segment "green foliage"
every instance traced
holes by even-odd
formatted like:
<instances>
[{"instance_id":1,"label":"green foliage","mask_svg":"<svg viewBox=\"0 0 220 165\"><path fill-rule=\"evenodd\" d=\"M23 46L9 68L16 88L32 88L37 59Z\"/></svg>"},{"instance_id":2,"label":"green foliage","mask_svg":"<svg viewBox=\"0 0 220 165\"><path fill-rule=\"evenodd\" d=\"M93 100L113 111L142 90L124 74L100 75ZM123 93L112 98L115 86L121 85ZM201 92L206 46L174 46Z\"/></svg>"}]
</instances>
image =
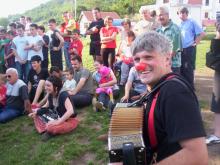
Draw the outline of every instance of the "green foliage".
<instances>
[{"instance_id":1,"label":"green foliage","mask_svg":"<svg viewBox=\"0 0 220 165\"><path fill-rule=\"evenodd\" d=\"M155 2L155 0L76 0L77 2L77 16L78 18L82 10L90 10L95 7L99 7L103 11L114 11L118 13L122 18L126 15L132 15L138 12L140 7L143 5L151 4ZM29 16L32 18L33 22L40 24L46 25L48 20L51 18L55 18L60 25L62 22L61 14L65 11L73 11L74 13L74 0L52 0L44 4L40 5L40 6L26 12L22 14L22 15ZM18 21L19 17L22 16L18 14L16 15L10 15L8 18L9 22L16 21ZM0 25L2 24L0 19Z\"/></svg>"},{"instance_id":2,"label":"green foliage","mask_svg":"<svg viewBox=\"0 0 220 165\"><path fill-rule=\"evenodd\" d=\"M6 18L0 18L0 26L3 26L5 29L9 23L8 19Z\"/></svg>"}]
</instances>

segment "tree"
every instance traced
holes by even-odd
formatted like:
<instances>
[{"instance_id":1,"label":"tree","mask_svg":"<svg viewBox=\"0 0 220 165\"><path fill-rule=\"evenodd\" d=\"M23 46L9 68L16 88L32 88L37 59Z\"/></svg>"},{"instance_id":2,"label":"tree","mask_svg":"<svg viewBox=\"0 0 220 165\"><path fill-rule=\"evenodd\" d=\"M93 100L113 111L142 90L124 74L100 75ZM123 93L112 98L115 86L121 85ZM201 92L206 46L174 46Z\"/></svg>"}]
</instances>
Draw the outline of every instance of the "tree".
<instances>
[{"instance_id":1,"label":"tree","mask_svg":"<svg viewBox=\"0 0 220 165\"><path fill-rule=\"evenodd\" d=\"M9 23L8 19L6 18L0 18L0 26L4 26L2 27L7 28L7 26Z\"/></svg>"}]
</instances>

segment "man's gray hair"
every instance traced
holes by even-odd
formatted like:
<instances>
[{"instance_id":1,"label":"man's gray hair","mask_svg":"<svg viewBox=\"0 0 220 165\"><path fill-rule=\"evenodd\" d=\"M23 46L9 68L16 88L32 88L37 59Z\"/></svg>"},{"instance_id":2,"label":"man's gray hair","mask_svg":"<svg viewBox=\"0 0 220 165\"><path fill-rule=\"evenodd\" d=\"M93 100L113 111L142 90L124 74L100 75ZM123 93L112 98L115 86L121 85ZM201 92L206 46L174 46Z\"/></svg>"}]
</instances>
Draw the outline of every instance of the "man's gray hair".
<instances>
[{"instance_id":1,"label":"man's gray hair","mask_svg":"<svg viewBox=\"0 0 220 165\"><path fill-rule=\"evenodd\" d=\"M136 38L131 47L131 49L133 56L137 53L143 51L151 52L155 51L161 54L165 55L171 53L172 49L172 43L163 35L153 31L151 32L147 32L142 34Z\"/></svg>"},{"instance_id":2,"label":"man's gray hair","mask_svg":"<svg viewBox=\"0 0 220 165\"><path fill-rule=\"evenodd\" d=\"M8 68L6 71L6 73L11 72L15 73L18 77L18 71L14 68Z\"/></svg>"},{"instance_id":3,"label":"man's gray hair","mask_svg":"<svg viewBox=\"0 0 220 165\"><path fill-rule=\"evenodd\" d=\"M150 12L150 9L146 6L141 6L139 10L139 13L142 14L143 14L144 11L146 11Z\"/></svg>"},{"instance_id":4,"label":"man's gray hair","mask_svg":"<svg viewBox=\"0 0 220 165\"><path fill-rule=\"evenodd\" d=\"M169 15L169 11L168 7L164 6L160 6L158 9L158 11L162 11L167 14Z\"/></svg>"}]
</instances>

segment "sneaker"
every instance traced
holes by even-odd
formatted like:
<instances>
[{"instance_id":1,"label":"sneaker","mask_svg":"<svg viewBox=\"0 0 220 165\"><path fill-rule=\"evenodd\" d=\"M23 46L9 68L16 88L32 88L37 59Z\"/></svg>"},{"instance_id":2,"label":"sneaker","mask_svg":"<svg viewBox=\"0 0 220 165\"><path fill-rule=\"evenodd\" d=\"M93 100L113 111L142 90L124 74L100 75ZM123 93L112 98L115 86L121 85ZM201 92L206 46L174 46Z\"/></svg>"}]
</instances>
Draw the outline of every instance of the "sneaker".
<instances>
[{"instance_id":1,"label":"sneaker","mask_svg":"<svg viewBox=\"0 0 220 165\"><path fill-rule=\"evenodd\" d=\"M52 136L53 138L53 135L47 132L44 132L42 135L41 140L45 142L51 138Z\"/></svg>"},{"instance_id":2,"label":"sneaker","mask_svg":"<svg viewBox=\"0 0 220 165\"><path fill-rule=\"evenodd\" d=\"M105 110L105 108L102 102L98 102L98 100L95 105L96 109L101 111L104 110Z\"/></svg>"},{"instance_id":3,"label":"sneaker","mask_svg":"<svg viewBox=\"0 0 220 165\"><path fill-rule=\"evenodd\" d=\"M206 143L207 145L216 144L220 143L220 137L218 137L214 135L210 135L207 139L206 137Z\"/></svg>"}]
</instances>

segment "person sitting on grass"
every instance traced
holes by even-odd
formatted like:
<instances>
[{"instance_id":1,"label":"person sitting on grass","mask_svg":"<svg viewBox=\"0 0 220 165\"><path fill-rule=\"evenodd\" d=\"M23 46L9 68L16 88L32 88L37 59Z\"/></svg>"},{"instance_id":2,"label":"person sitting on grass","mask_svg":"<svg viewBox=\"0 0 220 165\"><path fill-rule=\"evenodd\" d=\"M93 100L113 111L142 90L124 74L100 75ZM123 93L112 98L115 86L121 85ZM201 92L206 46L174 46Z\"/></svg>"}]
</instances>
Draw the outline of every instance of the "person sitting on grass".
<instances>
[{"instance_id":1,"label":"person sitting on grass","mask_svg":"<svg viewBox=\"0 0 220 165\"><path fill-rule=\"evenodd\" d=\"M74 74L74 70L72 68L68 70L66 74L66 79L63 85L62 90L63 91L65 91L74 90L76 86L76 82L73 78Z\"/></svg>"},{"instance_id":2,"label":"person sitting on grass","mask_svg":"<svg viewBox=\"0 0 220 165\"><path fill-rule=\"evenodd\" d=\"M98 102L94 103L96 108L96 111L99 111L107 108L105 107L108 107L109 103L109 101L111 101L113 102L113 95L114 85L116 85L117 81L115 76L112 70L109 68L105 66L102 65L104 64L100 61L96 60L94 63L94 66L96 70L97 71L93 73L93 78L97 84L98 86L97 90L96 88L97 101Z\"/></svg>"},{"instance_id":3,"label":"person sitting on grass","mask_svg":"<svg viewBox=\"0 0 220 165\"><path fill-rule=\"evenodd\" d=\"M65 76L63 76L63 72L58 68L60 67L55 66L51 66L51 67L49 71L50 76L53 76L51 75L58 77L59 79L60 77L63 82L65 81Z\"/></svg>"},{"instance_id":4,"label":"person sitting on grass","mask_svg":"<svg viewBox=\"0 0 220 165\"><path fill-rule=\"evenodd\" d=\"M6 79L5 75L1 74L0 77L0 108L4 108L6 103L6 92L7 90L6 86L5 82L6 84Z\"/></svg>"},{"instance_id":5,"label":"person sitting on grass","mask_svg":"<svg viewBox=\"0 0 220 165\"><path fill-rule=\"evenodd\" d=\"M28 78L28 84L29 94L29 98L32 103L32 104L36 104L43 99L44 95L44 87L46 79L49 77L48 71L46 69L42 69L41 65L42 61L40 56L36 55L31 58L31 62L32 68L29 73Z\"/></svg>"},{"instance_id":6,"label":"person sitting on grass","mask_svg":"<svg viewBox=\"0 0 220 165\"><path fill-rule=\"evenodd\" d=\"M6 84L7 91L6 94L6 102L5 107L0 109L0 123L5 123L17 117L22 115L26 112L31 112L31 106L28 95L28 90L27 86L22 80L18 79L18 74L17 70L13 68L10 68L6 70L6 77L8 82Z\"/></svg>"},{"instance_id":7,"label":"person sitting on grass","mask_svg":"<svg viewBox=\"0 0 220 165\"><path fill-rule=\"evenodd\" d=\"M75 89L67 92L70 94L71 101L75 104L73 105L77 107L83 107L88 106L92 103L93 93L94 95L93 85L93 81L92 77L91 72L83 67L82 60L80 56L76 55L74 55L71 61L73 69L74 69L74 80L75 80L77 84Z\"/></svg>"},{"instance_id":8,"label":"person sitting on grass","mask_svg":"<svg viewBox=\"0 0 220 165\"><path fill-rule=\"evenodd\" d=\"M143 96L147 91L146 85L143 83L142 83L138 74L138 72L135 67L132 67L129 73L128 79L125 86L125 93L123 97L121 98L121 102L132 102L136 100L141 98L141 96Z\"/></svg>"},{"instance_id":9,"label":"person sitting on grass","mask_svg":"<svg viewBox=\"0 0 220 165\"><path fill-rule=\"evenodd\" d=\"M52 136L60 134L64 134L73 131L77 126L79 121L77 120L76 115L73 104L70 100L68 92L64 91L61 91L62 87L62 81L59 77L51 76L46 80L45 87L46 90L49 95L46 103L43 107L43 108L37 110L33 110L33 112L29 114L29 116L34 118L35 127L39 133L43 133L42 136L42 140L45 141L52 137ZM58 118L48 119L48 121L43 120L42 115L47 114L51 109L53 113L58 115Z\"/></svg>"}]
</instances>

